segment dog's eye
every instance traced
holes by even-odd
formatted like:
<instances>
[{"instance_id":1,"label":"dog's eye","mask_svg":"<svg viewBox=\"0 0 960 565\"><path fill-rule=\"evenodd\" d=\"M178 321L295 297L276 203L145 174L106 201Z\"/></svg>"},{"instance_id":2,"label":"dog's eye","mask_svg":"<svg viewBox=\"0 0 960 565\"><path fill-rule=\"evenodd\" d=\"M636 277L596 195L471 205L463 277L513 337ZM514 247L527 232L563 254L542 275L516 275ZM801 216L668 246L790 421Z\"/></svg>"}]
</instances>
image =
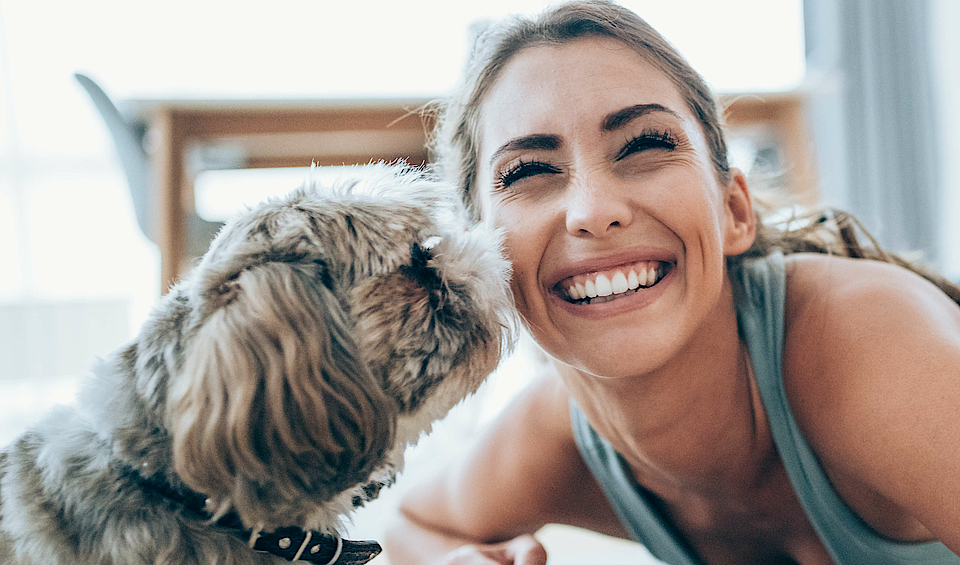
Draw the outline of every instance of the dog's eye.
<instances>
[{"instance_id":1,"label":"dog's eye","mask_svg":"<svg viewBox=\"0 0 960 565\"><path fill-rule=\"evenodd\" d=\"M412 267L416 269L427 269L429 261L433 258L432 250L419 243L413 243L411 246L411 255Z\"/></svg>"},{"instance_id":2,"label":"dog's eye","mask_svg":"<svg viewBox=\"0 0 960 565\"><path fill-rule=\"evenodd\" d=\"M419 243L413 243L411 246L411 265L408 267L401 267L401 271L427 289L436 289L442 286L441 280L438 271L429 263L433 258L433 254L432 250Z\"/></svg>"}]
</instances>

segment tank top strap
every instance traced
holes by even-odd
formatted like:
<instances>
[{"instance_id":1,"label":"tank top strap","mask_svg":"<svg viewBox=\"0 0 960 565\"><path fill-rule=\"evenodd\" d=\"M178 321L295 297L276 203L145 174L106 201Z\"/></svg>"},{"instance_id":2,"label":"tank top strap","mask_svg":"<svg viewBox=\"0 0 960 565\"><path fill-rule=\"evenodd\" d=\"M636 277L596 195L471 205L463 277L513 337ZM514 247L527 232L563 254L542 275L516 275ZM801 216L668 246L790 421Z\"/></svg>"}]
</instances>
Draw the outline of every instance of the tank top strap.
<instances>
[{"instance_id":1,"label":"tank top strap","mask_svg":"<svg viewBox=\"0 0 960 565\"><path fill-rule=\"evenodd\" d=\"M769 256L745 262L740 272L740 284L743 294L737 306L741 334L748 345L756 379L771 428L773 437L793 487L809 519L837 565L850 565L868 563L875 565L925 564L960 565L960 558L939 542L912 544L897 543L880 537L852 512L836 493L814 454L805 440L791 410L783 383L784 312L786 292L784 256L778 252Z\"/></svg>"},{"instance_id":2,"label":"tank top strap","mask_svg":"<svg viewBox=\"0 0 960 565\"><path fill-rule=\"evenodd\" d=\"M570 400L570 411L574 436L581 455L602 489L625 528L634 540L644 545L654 557L671 565L701 565L700 561L696 560L679 536L653 503L651 496L635 482L626 463L607 440L599 435L588 423L586 417L573 400Z\"/></svg>"}]
</instances>

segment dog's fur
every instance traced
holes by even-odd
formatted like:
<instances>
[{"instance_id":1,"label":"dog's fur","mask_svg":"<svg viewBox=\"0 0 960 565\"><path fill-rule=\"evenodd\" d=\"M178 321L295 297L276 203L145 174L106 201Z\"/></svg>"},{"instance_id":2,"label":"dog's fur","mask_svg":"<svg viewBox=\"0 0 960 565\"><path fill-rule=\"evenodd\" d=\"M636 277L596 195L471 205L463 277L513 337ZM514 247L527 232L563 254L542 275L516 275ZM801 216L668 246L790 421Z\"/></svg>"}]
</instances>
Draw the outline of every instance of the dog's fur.
<instances>
[{"instance_id":1,"label":"dog's fur","mask_svg":"<svg viewBox=\"0 0 960 565\"><path fill-rule=\"evenodd\" d=\"M72 408L59 408L0 453L0 563L22 565L246 564L283 562L276 557L251 551L244 543L142 485L144 481L161 481L175 490L199 493L213 501L216 516L235 512L247 527L271 530L285 525L332 532L352 509L374 496L400 470L404 449L463 398L473 393L497 364L511 327L507 264L491 231L468 223L453 190L404 167L382 165L327 190L309 186L245 212L225 226L195 269L164 296L135 340L100 362Z\"/></svg>"}]
</instances>

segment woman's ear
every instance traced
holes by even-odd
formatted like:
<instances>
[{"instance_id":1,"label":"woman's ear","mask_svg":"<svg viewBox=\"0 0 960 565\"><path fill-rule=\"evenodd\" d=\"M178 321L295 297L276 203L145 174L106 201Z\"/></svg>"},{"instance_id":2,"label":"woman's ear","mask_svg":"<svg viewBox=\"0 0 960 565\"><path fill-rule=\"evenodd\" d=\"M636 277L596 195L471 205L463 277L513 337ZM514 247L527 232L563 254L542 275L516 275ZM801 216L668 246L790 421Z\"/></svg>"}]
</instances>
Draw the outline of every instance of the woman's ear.
<instances>
[{"instance_id":1,"label":"woman's ear","mask_svg":"<svg viewBox=\"0 0 960 565\"><path fill-rule=\"evenodd\" d=\"M739 169L730 168L730 181L725 190L725 206L726 224L724 230L724 254L728 256L738 255L747 251L753 243L756 235L757 221L745 175Z\"/></svg>"}]
</instances>

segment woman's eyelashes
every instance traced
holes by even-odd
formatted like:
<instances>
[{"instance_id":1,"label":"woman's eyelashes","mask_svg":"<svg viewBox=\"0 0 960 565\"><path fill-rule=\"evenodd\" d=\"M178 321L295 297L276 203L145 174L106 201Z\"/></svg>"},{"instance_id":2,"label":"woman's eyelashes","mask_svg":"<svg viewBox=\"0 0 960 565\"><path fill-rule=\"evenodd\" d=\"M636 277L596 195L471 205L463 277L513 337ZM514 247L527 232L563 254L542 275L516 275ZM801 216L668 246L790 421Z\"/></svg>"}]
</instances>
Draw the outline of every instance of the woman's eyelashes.
<instances>
[{"instance_id":1,"label":"woman's eyelashes","mask_svg":"<svg viewBox=\"0 0 960 565\"><path fill-rule=\"evenodd\" d=\"M497 172L495 189L504 189L521 180L530 177L542 174L556 174L562 172L559 168L551 164L539 161L525 161L521 159L510 164Z\"/></svg>"},{"instance_id":2,"label":"woman's eyelashes","mask_svg":"<svg viewBox=\"0 0 960 565\"><path fill-rule=\"evenodd\" d=\"M519 181L540 175L551 174L559 174L563 172L561 168L547 162L520 158L507 164L496 172L494 190L504 190ZM674 150L683 143L682 139L666 130L657 130L649 129L628 140L616 155L613 161L619 161L632 155L650 150Z\"/></svg>"},{"instance_id":3,"label":"woman's eyelashes","mask_svg":"<svg viewBox=\"0 0 960 565\"><path fill-rule=\"evenodd\" d=\"M679 139L666 130L646 130L639 135L634 137L627 142L615 157L615 161L619 161L633 154L653 149L674 150L680 143Z\"/></svg>"}]
</instances>

